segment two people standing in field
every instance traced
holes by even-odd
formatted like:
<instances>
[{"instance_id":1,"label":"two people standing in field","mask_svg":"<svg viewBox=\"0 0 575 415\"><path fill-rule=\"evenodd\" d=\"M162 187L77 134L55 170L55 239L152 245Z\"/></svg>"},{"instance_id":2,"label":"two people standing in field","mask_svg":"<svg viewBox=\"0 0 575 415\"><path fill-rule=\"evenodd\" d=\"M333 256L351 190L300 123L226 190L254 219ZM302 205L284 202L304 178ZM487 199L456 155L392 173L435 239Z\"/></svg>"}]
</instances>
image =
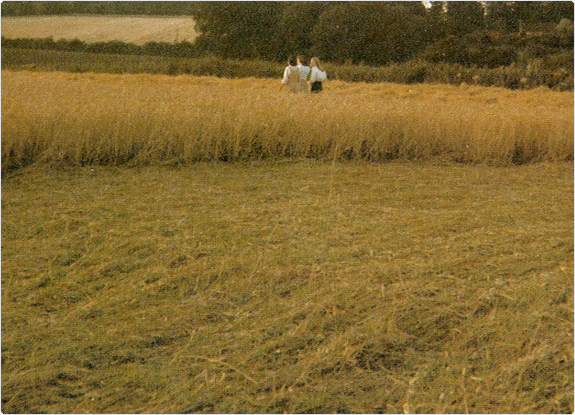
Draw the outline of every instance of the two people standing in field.
<instances>
[{"instance_id":1,"label":"two people standing in field","mask_svg":"<svg viewBox=\"0 0 575 415\"><path fill-rule=\"evenodd\" d=\"M294 93L310 91L316 93L320 92L323 88L322 83L328 79L325 71L321 67L319 59L316 57L311 58L309 65L305 57L300 56L297 58L290 57L288 60L288 66L285 68L283 78L281 82L280 90L286 85L290 91ZM310 86L308 90L308 82Z\"/></svg>"}]
</instances>

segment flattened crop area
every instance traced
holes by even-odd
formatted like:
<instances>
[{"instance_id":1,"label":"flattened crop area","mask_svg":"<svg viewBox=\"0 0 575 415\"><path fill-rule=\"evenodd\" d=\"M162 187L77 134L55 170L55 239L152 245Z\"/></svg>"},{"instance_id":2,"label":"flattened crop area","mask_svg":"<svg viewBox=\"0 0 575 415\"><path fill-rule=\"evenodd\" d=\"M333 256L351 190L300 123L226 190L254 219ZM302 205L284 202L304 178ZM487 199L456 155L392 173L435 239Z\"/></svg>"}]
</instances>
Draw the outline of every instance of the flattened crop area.
<instances>
[{"instance_id":1,"label":"flattened crop area","mask_svg":"<svg viewBox=\"0 0 575 415\"><path fill-rule=\"evenodd\" d=\"M399 412L456 413L573 413L573 162L543 163L510 167L399 162L388 163L300 161L266 161L247 163L198 163L183 167L81 167L27 166L2 177L2 411L61 413L204 413L395 413Z\"/></svg>"}]
</instances>

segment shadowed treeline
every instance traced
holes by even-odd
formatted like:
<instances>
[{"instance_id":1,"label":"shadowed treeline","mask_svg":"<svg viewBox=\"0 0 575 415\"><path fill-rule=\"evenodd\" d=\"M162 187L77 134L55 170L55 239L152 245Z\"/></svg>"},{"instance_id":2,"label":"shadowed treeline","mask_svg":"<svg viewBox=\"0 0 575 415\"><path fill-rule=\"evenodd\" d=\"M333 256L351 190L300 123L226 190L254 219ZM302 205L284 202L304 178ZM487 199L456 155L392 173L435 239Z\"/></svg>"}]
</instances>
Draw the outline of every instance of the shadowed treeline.
<instances>
[{"instance_id":1,"label":"shadowed treeline","mask_svg":"<svg viewBox=\"0 0 575 415\"><path fill-rule=\"evenodd\" d=\"M475 1L453 2L434 1L428 3L387 1L378 2L154 2L3 2L1 16L58 15L70 14L177 15L187 14L193 17L200 35L196 42L202 53L237 59L256 58L267 60L284 60L288 54L297 53L320 56L324 61L362 63L376 66L418 58L432 50L442 49L434 58L447 62L462 59L461 50L471 52L479 45L472 40L460 41L470 35L505 37L514 34L526 35L533 33L550 35L557 47L568 50L573 48L573 2L479 2ZM515 50L521 49L521 40L509 38L502 41L480 42L489 48L490 60L498 65L507 65ZM471 53L464 57L466 64L483 66L486 53L482 52L476 56ZM549 46L549 40L539 40L537 49L529 49L529 59L542 58L540 47Z\"/></svg>"}]
</instances>

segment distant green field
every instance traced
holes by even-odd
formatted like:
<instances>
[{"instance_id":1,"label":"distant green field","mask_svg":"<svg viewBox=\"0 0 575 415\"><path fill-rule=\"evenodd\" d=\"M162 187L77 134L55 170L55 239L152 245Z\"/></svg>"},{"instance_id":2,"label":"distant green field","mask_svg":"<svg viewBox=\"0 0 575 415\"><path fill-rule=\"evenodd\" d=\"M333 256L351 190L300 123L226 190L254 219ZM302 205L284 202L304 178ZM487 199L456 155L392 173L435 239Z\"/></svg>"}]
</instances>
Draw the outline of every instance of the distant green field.
<instances>
[{"instance_id":1,"label":"distant green field","mask_svg":"<svg viewBox=\"0 0 575 415\"><path fill-rule=\"evenodd\" d=\"M176 42L185 40L191 42L197 37L194 20L190 17L182 17L118 16L80 15L78 16L37 16L15 17L1 17L2 36L10 38L45 38L52 37L56 40L61 39L78 39L90 43L117 40L140 45L150 42Z\"/></svg>"}]
</instances>

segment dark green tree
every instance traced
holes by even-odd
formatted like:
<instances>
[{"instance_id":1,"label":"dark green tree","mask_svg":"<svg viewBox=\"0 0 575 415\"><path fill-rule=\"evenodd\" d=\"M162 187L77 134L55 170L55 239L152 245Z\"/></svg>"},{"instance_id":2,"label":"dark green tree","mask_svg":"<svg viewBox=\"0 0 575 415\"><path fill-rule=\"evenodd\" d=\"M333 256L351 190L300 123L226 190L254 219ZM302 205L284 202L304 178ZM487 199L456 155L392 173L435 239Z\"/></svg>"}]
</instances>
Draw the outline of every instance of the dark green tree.
<instances>
[{"instance_id":1,"label":"dark green tree","mask_svg":"<svg viewBox=\"0 0 575 415\"><path fill-rule=\"evenodd\" d=\"M486 10L486 14L485 16L487 29L505 32L509 32L518 31L519 27L519 18L515 9L515 2L497 1L488 1L485 6Z\"/></svg>"},{"instance_id":2,"label":"dark green tree","mask_svg":"<svg viewBox=\"0 0 575 415\"><path fill-rule=\"evenodd\" d=\"M269 41L275 37L275 30L286 4L281 2L256 2L232 1L230 2L198 2L193 6L192 15L196 22L196 28L201 34L196 41L199 47L204 50L223 57L232 58L249 58L262 57L267 58L275 55L274 42Z\"/></svg>"},{"instance_id":3,"label":"dark green tree","mask_svg":"<svg viewBox=\"0 0 575 415\"><path fill-rule=\"evenodd\" d=\"M535 2L540 3L538 9L537 13L539 21L552 23L557 24L563 18L569 19L573 21L574 17L574 3L571 1L546 1L542 2Z\"/></svg>"},{"instance_id":4,"label":"dark green tree","mask_svg":"<svg viewBox=\"0 0 575 415\"><path fill-rule=\"evenodd\" d=\"M278 22L274 35L274 43L276 47L276 58L282 60L290 55L300 54L309 55L314 40L312 36L312 31L318 21L319 16L327 9L333 7L333 3L328 2L303 1L290 3L283 11L282 15Z\"/></svg>"},{"instance_id":5,"label":"dark green tree","mask_svg":"<svg viewBox=\"0 0 575 415\"><path fill-rule=\"evenodd\" d=\"M574 7L573 2L569 1L488 1L486 4L486 17L487 27L492 30L498 30L508 32L518 32L521 28L521 23L549 23L558 24L562 18L573 20Z\"/></svg>"},{"instance_id":6,"label":"dark green tree","mask_svg":"<svg viewBox=\"0 0 575 415\"><path fill-rule=\"evenodd\" d=\"M400 4L394 4L390 2L350 2L337 4L322 13L312 33L313 44L312 49L314 53L325 59L340 62L366 63L376 65L404 61L414 57L426 44L427 22L424 9L422 15L414 14Z\"/></svg>"},{"instance_id":7,"label":"dark green tree","mask_svg":"<svg viewBox=\"0 0 575 415\"><path fill-rule=\"evenodd\" d=\"M429 6L426 10L426 14L425 14L427 22L428 32L430 40L428 43L432 43L432 42L445 37L448 35L447 24L446 1L429 1Z\"/></svg>"},{"instance_id":8,"label":"dark green tree","mask_svg":"<svg viewBox=\"0 0 575 415\"><path fill-rule=\"evenodd\" d=\"M446 4L446 9L447 29L450 34L461 34L470 33L474 31L482 29L484 26L484 7L482 3L477 1L448 1Z\"/></svg>"}]
</instances>

